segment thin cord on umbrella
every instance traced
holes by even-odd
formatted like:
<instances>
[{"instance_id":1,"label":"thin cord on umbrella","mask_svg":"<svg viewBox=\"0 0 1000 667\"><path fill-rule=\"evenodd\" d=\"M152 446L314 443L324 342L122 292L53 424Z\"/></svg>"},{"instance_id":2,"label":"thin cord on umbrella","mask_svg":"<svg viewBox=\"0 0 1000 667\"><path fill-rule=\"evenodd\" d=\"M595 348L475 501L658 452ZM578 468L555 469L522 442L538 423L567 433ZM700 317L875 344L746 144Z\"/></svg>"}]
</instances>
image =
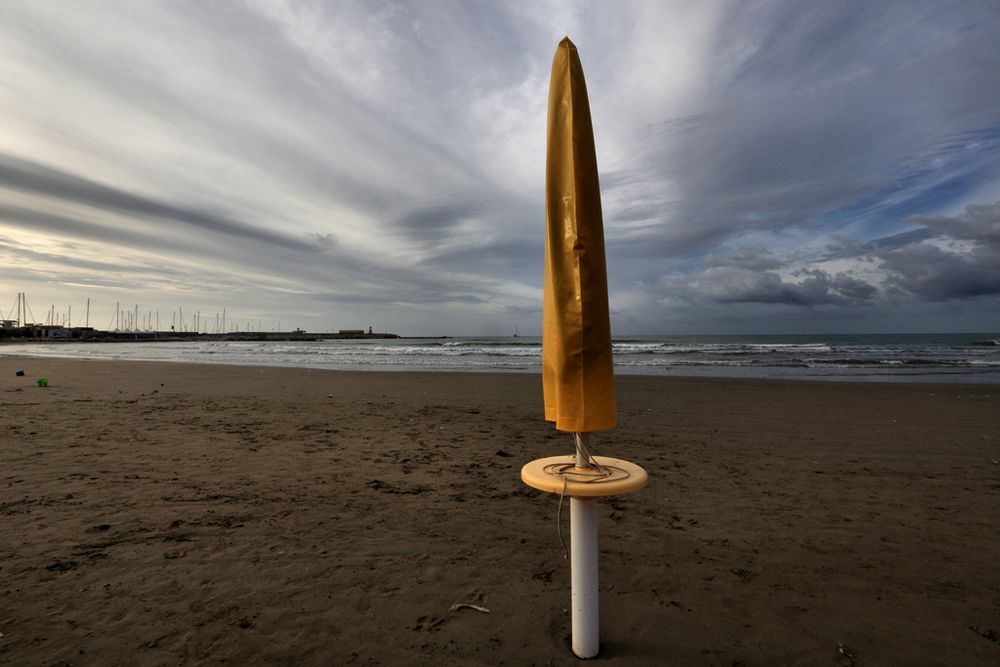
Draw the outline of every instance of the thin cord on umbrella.
<instances>
[{"instance_id":1,"label":"thin cord on umbrella","mask_svg":"<svg viewBox=\"0 0 1000 667\"><path fill-rule=\"evenodd\" d=\"M568 560L569 557L567 548L562 533L561 514L561 510L565 496L567 485L566 477L562 475L563 485L557 510L557 533L564 556L564 560Z\"/></svg>"},{"instance_id":2,"label":"thin cord on umbrella","mask_svg":"<svg viewBox=\"0 0 1000 667\"><path fill-rule=\"evenodd\" d=\"M574 438L576 449L576 465L581 468L594 467L600 469L600 465L596 461L589 451L587 434L576 432ZM582 456L583 461L580 460Z\"/></svg>"},{"instance_id":3,"label":"thin cord on umbrella","mask_svg":"<svg viewBox=\"0 0 1000 667\"><path fill-rule=\"evenodd\" d=\"M578 432L575 436L578 458L581 454L587 466L579 466L577 462L549 464L542 469L548 474L562 478L563 485L557 510L557 532L564 555L564 560L569 558L568 551L562 534L561 511L564 501L570 475L574 483L599 483L627 479L631 477L631 473L618 466L600 464L590 452L586 444L586 439L581 437Z\"/></svg>"}]
</instances>

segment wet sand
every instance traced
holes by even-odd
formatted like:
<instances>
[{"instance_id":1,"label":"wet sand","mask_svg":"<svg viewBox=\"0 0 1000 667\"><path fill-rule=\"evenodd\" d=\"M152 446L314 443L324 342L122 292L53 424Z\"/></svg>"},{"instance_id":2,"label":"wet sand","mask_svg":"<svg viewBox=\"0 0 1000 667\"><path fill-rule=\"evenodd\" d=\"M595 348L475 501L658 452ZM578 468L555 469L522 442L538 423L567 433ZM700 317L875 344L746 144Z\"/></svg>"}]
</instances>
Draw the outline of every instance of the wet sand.
<instances>
[{"instance_id":1,"label":"wet sand","mask_svg":"<svg viewBox=\"0 0 1000 667\"><path fill-rule=\"evenodd\" d=\"M524 487L519 468L532 458L572 452L572 440L541 421L540 378L529 375L377 373L0 357L0 663L13 665L340 664L377 665L576 665L569 649L569 571L556 534L556 498ZM619 377L619 427L594 439L595 453L635 460L651 473L647 490L601 502L602 665L996 665L1000 654L1000 386L903 385ZM451 609L455 603L472 603L491 610Z\"/></svg>"}]
</instances>

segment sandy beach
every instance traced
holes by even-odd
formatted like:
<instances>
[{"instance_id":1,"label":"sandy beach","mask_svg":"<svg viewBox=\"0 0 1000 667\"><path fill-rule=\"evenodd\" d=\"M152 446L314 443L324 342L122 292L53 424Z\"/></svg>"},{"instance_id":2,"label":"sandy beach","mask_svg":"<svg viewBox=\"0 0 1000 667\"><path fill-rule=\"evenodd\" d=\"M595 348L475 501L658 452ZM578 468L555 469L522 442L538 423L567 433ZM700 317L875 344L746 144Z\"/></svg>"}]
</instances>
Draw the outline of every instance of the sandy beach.
<instances>
[{"instance_id":1,"label":"sandy beach","mask_svg":"<svg viewBox=\"0 0 1000 667\"><path fill-rule=\"evenodd\" d=\"M280 664L285 665L576 665L569 648L569 571L555 530L558 498L528 489L519 480L520 467L533 458L571 452L572 440L542 422L540 377L523 374L357 373L270 368L0 357L0 663L14 665ZM648 489L601 503L602 665L996 665L1000 658L1000 386L868 384L618 377L619 427L594 438L594 452L629 459L649 470Z\"/></svg>"}]
</instances>

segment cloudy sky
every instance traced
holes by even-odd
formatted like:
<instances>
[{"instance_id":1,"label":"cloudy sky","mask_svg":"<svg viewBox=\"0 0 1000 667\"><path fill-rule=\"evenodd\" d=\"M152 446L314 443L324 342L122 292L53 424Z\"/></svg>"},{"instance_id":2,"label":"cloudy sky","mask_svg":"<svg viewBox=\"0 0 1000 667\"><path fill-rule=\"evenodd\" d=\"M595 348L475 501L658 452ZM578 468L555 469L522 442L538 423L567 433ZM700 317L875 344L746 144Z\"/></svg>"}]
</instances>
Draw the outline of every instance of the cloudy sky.
<instances>
[{"instance_id":1,"label":"cloudy sky","mask_svg":"<svg viewBox=\"0 0 1000 667\"><path fill-rule=\"evenodd\" d=\"M603 194L614 333L760 333L1000 330L1000 6L995 2L519 2L97 1L2 0L0 28L0 316L25 292L36 321L44 321L51 308L81 325L85 302L91 298L91 325L106 328L118 302L169 323L178 309L211 322L225 307L230 321L315 330L368 327L413 335L538 334L541 324L545 125L549 68L557 42L568 34L579 47L590 91Z\"/></svg>"}]
</instances>

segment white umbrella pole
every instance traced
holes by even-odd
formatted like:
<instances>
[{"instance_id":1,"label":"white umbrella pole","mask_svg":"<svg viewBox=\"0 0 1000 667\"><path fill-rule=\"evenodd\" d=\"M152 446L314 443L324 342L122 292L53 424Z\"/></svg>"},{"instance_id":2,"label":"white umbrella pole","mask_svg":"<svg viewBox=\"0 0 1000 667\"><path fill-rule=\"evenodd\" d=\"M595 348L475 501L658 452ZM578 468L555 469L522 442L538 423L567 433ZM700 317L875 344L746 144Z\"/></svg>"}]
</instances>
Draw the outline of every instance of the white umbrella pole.
<instances>
[{"instance_id":1,"label":"white umbrella pole","mask_svg":"<svg viewBox=\"0 0 1000 667\"><path fill-rule=\"evenodd\" d=\"M572 650L579 658L590 658L597 655L599 648L599 614L597 500L593 498L570 498L571 518L571 570L572 592Z\"/></svg>"},{"instance_id":2,"label":"white umbrella pole","mask_svg":"<svg viewBox=\"0 0 1000 667\"><path fill-rule=\"evenodd\" d=\"M599 650L599 602L598 579L598 525L597 498L570 498L571 546L571 562L572 644L573 651L579 658L590 658L596 656ZM581 467L590 467L589 453L586 447L586 434L576 433L576 466Z\"/></svg>"}]
</instances>

